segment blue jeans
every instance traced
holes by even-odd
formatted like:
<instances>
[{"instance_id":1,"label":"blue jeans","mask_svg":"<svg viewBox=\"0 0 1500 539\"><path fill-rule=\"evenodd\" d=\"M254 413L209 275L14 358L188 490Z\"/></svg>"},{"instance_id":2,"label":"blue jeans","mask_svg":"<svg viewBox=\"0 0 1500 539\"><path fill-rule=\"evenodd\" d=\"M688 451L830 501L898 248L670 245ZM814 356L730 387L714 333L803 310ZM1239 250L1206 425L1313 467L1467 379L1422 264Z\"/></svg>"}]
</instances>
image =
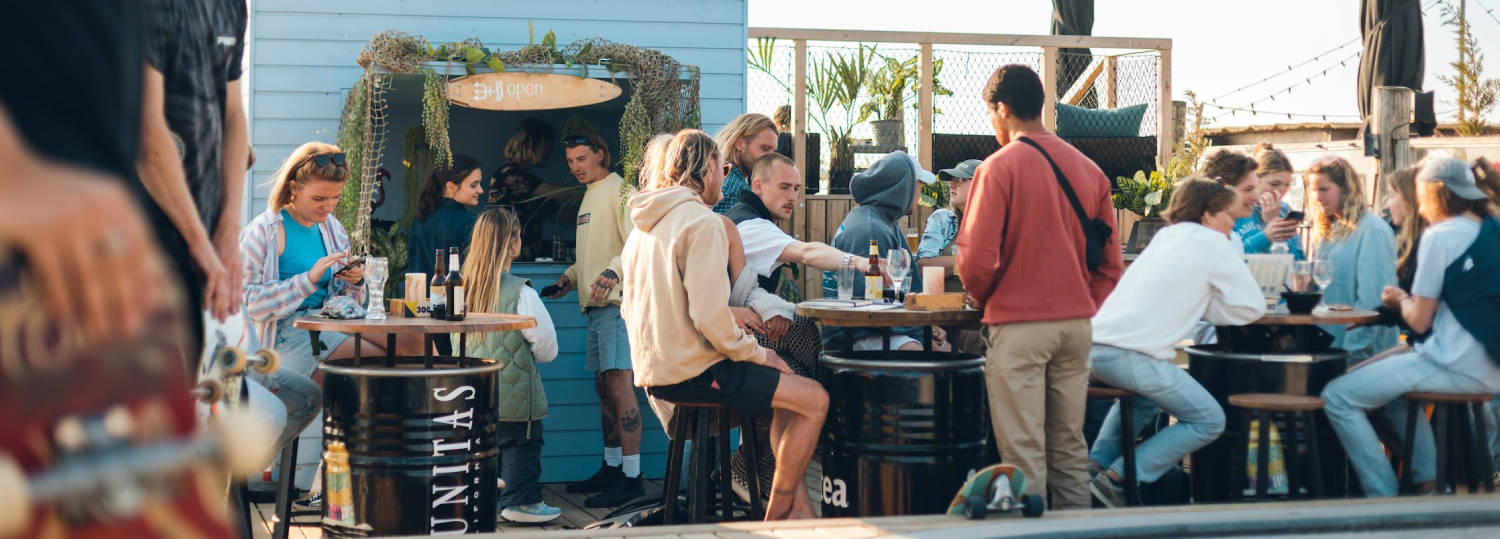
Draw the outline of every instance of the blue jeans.
<instances>
[{"instance_id":1,"label":"blue jeans","mask_svg":"<svg viewBox=\"0 0 1500 539\"><path fill-rule=\"evenodd\" d=\"M1157 359L1139 353L1110 346L1096 344L1091 348L1090 357L1093 376L1108 385L1136 393L1133 414L1135 432L1127 434L1132 441L1161 408L1179 421L1158 433L1137 449L1137 477L1140 482L1154 482L1190 453L1212 442L1222 434L1225 426L1225 416L1218 402L1195 380L1171 362ZM1116 402L1107 416L1090 454L1090 459L1123 476L1124 462L1120 457L1121 425L1121 406Z\"/></svg>"},{"instance_id":2,"label":"blue jeans","mask_svg":"<svg viewBox=\"0 0 1500 539\"><path fill-rule=\"evenodd\" d=\"M1394 472L1366 415L1366 411L1384 407L1404 437L1407 403L1401 396L1408 392L1461 393L1479 393L1491 390L1477 380L1429 361L1416 352L1409 352L1374 362L1335 379L1324 389L1325 411L1345 450L1365 492L1370 497L1390 497L1397 494L1397 482ZM1434 479L1436 453L1431 427L1423 413L1417 423L1412 462L1415 483Z\"/></svg>"},{"instance_id":3,"label":"blue jeans","mask_svg":"<svg viewBox=\"0 0 1500 539\"><path fill-rule=\"evenodd\" d=\"M541 470L540 457L544 445L542 420L530 421L499 421L495 423L500 451L499 464L501 477L505 483L505 488L498 494L497 505L501 509L543 502L543 490L539 482Z\"/></svg>"}]
</instances>

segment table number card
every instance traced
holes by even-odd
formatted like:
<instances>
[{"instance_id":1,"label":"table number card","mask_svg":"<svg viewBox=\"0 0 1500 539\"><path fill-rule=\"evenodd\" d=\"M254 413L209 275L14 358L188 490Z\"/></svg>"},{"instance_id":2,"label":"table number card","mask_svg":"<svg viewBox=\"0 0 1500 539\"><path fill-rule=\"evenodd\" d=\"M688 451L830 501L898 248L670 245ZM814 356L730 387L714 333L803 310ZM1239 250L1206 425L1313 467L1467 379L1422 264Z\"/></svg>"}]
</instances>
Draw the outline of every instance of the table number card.
<instances>
[{"instance_id":1,"label":"table number card","mask_svg":"<svg viewBox=\"0 0 1500 539\"><path fill-rule=\"evenodd\" d=\"M1264 296L1268 298L1279 298L1283 290L1292 266L1293 255L1248 254L1243 256L1262 291Z\"/></svg>"}]
</instances>

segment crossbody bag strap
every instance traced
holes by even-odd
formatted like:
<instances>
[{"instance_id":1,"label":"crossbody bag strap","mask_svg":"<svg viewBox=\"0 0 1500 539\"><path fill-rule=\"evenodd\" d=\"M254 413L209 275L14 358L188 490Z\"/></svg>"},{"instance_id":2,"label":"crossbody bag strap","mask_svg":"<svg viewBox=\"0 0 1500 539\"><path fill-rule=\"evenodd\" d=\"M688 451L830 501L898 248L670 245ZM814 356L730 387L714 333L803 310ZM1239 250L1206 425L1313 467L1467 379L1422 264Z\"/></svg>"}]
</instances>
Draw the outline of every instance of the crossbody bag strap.
<instances>
[{"instance_id":1,"label":"crossbody bag strap","mask_svg":"<svg viewBox=\"0 0 1500 539\"><path fill-rule=\"evenodd\" d=\"M1075 211L1082 226L1086 226L1091 219L1086 213L1077 196L1063 173L1055 162L1045 150L1036 142L1021 136L1018 140L1029 145L1041 153L1048 162L1054 172L1055 176Z\"/></svg>"}]
</instances>

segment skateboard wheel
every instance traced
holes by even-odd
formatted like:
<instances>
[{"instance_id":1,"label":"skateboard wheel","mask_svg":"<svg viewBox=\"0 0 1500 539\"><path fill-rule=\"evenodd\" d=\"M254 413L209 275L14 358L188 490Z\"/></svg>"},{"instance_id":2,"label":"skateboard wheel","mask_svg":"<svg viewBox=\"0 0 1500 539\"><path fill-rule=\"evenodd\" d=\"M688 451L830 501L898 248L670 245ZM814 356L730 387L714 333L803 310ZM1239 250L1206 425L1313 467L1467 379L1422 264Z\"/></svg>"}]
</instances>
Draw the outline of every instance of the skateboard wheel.
<instances>
[{"instance_id":1,"label":"skateboard wheel","mask_svg":"<svg viewBox=\"0 0 1500 539\"><path fill-rule=\"evenodd\" d=\"M260 359L254 363L254 370L260 374L267 375L271 374L278 370L281 362L281 358L278 352L272 349L262 349L253 354Z\"/></svg>"},{"instance_id":2,"label":"skateboard wheel","mask_svg":"<svg viewBox=\"0 0 1500 539\"><path fill-rule=\"evenodd\" d=\"M235 347L223 347L217 354L216 361L220 366L222 373L231 375L242 373L245 369L247 365L247 359L243 350Z\"/></svg>"},{"instance_id":3,"label":"skateboard wheel","mask_svg":"<svg viewBox=\"0 0 1500 539\"><path fill-rule=\"evenodd\" d=\"M60 448L71 451L82 450L88 443L88 433L81 420L74 416L68 416L58 421L53 428L54 443Z\"/></svg>"},{"instance_id":4,"label":"skateboard wheel","mask_svg":"<svg viewBox=\"0 0 1500 539\"><path fill-rule=\"evenodd\" d=\"M224 398L225 390L222 383L218 380L214 379L207 379L200 382L192 392L192 395L200 402L207 404L211 404L219 401Z\"/></svg>"},{"instance_id":5,"label":"skateboard wheel","mask_svg":"<svg viewBox=\"0 0 1500 539\"><path fill-rule=\"evenodd\" d=\"M214 425L214 431L223 463L234 476L244 476L262 470L270 458L274 436L267 424L254 420L248 412L237 408L229 408L221 412Z\"/></svg>"},{"instance_id":6,"label":"skateboard wheel","mask_svg":"<svg viewBox=\"0 0 1500 539\"><path fill-rule=\"evenodd\" d=\"M1041 517L1045 511L1045 505L1041 496L1036 494L1031 494L1023 496L1024 504L1022 511L1023 517L1034 518Z\"/></svg>"},{"instance_id":7,"label":"skateboard wheel","mask_svg":"<svg viewBox=\"0 0 1500 539\"><path fill-rule=\"evenodd\" d=\"M967 519L974 520L983 520L986 516L988 508L986 500L981 496L969 496L964 503L964 514Z\"/></svg>"},{"instance_id":8,"label":"skateboard wheel","mask_svg":"<svg viewBox=\"0 0 1500 539\"><path fill-rule=\"evenodd\" d=\"M16 537L27 528L32 510L32 501L28 487L27 477L17 462L8 455L0 454L0 500L5 500L0 505L0 537Z\"/></svg>"},{"instance_id":9,"label":"skateboard wheel","mask_svg":"<svg viewBox=\"0 0 1500 539\"><path fill-rule=\"evenodd\" d=\"M130 437L135 432L136 428L134 416L128 407L124 406L114 406L103 416L103 425L106 433L114 437L120 439L125 439Z\"/></svg>"}]
</instances>

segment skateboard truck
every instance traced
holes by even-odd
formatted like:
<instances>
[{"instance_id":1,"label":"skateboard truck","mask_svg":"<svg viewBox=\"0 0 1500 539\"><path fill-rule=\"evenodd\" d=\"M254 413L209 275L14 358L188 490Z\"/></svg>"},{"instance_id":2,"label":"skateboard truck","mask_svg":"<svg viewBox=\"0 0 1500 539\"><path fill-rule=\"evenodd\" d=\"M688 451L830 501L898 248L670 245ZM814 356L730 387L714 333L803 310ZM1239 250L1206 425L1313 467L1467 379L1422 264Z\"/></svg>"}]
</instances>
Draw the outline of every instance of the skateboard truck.
<instances>
[{"instance_id":1,"label":"skateboard truck","mask_svg":"<svg viewBox=\"0 0 1500 539\"><path fill-rule=\"evenodd\" d=\"M988 499L983 495L976 493L966 500L963 509L964 516L971 520L983 520L990 511L1010 512L1016 509L1020 509L1023 516L1030 518L1040 517L1045 512L1045 503L1039 494L1022 495L1018 501L1012 489L1010 477L1004 474L997 473L991 482Z\"/></svg>"}]
</instances>

